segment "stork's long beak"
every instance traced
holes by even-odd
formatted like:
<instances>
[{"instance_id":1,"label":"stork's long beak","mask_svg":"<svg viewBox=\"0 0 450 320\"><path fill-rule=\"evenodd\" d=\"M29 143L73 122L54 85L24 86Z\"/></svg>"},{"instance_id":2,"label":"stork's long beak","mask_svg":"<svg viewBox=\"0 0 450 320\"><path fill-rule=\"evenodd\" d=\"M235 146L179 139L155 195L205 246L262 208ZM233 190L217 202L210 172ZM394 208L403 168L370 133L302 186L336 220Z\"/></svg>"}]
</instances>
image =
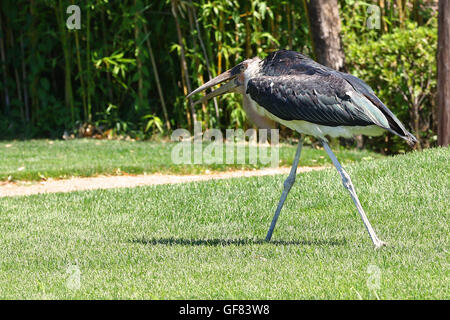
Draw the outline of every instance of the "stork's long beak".
<instances>
[{"instance_id":1,"label":"stork's long beak","mask_svg":"<svg viewBox=\"0 0 450 320\"><path fill-rule=\"evenodd\" d=\"M199 92L207 89L221 83L225 81L234 79L238 75L236 74L233 75L230 69L204 84L195 90L190 93L187 97L188 98L195 94ZM238 86L234 81L230 81L219 88L211 92L203 97L199 100L194 103L194 105L205 102L207 100L217 96L231 91Z\"/></svg>"}]
</instances>

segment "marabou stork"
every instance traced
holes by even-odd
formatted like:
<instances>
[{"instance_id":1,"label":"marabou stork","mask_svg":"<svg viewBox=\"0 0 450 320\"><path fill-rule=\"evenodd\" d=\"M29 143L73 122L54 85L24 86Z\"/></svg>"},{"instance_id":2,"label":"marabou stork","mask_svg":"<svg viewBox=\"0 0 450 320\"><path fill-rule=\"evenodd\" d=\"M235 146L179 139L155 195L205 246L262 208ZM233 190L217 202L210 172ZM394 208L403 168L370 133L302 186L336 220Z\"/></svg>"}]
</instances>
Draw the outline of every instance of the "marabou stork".
<instances>
[{"instance_id":1,"label":"marabou stork","mask_svg":"<svg viewBox=\"0 0 450 320\"><path fill-rule=\"evenodd\" d=\"M228 80L226 84L206 95L196 103L203 102L213 97L229 92L236 92L244 95L244 107L250 119L258 126L268 128L273 120L302 134L312 135L320 141L341 176L344 187L348 190L374 245L378 248L386 244L377 237L360 203L349 175L340 164L328 144L327 135L333 137L350 137L360 134L372 136L380 135L386 130L404 139L412 146L417 142L416 138L406 130L404 126L397 118L379 99L369 85L355 76L328 68L295 51L280 50L271 53L263 60L257 57L243 61L231 69L221 74L190 93L188 97ZM279 215L285 200L294 182L302 147L302 139L300 139L291 171L284 183L284 189L265 240L270 240Z\"/></svg>"}]
</instances>

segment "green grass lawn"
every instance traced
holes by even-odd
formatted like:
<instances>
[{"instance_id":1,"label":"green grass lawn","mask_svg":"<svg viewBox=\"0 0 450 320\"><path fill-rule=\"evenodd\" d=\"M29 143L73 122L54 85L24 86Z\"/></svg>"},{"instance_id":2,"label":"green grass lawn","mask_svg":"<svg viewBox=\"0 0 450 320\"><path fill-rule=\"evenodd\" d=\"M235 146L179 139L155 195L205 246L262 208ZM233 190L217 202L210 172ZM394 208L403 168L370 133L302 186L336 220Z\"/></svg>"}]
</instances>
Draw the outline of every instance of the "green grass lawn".
<instances>
[{"instance_id":1,"label":"green grass lawn","mask_svg":"<svg viewBox=\"0 0 450 320\"><path fill-rule=\"evenodd\" d=\"M270 163L265 165L260 163L250 165L248 159L245 164L228 165L224 164L179 165L172 162L171 155L175 143L142 142L83 139L77 139L68 141L54 140L6 141L0 142L0 180L39 180L47 178L67 178L73 176L93 176L101 174L112 175L127 173L131 174L152 173L197 174L207 171L223 171L233 169L244 169L268 167ZM335 153L344 164L362 160L369 160L383 157L376 153L365 151L338 149ZM302 152L302 160L304 166L319 166L331 163L325 151L305 147ZM290 166L294 157L296 146L284 144L280 147L279 156L281 166Z\"/></svg>"},{"instance_id":2,"label":"green grass lawn","mask_svg":"<svg viewBox=\"0 0 450 320\"><path fill-rule=\"evenodd\" d=\"M389 243L388 247L375 250L356 210L336 171L332 168L299 175L286 203L270 244L263 241L282 189L283 175L169 185L39 195L23 197L0 198L0 298L75 299L89 298L214 299L449 299L449 209L450 179L449 166L450 150L441 148L373 161L364 161L347 167L368 216L380 238ZM67 288L75 273L69 267L76 263L80 273L80 287ZM376 285L370 289L367 283Z\"/></svg>"}]
</instances>

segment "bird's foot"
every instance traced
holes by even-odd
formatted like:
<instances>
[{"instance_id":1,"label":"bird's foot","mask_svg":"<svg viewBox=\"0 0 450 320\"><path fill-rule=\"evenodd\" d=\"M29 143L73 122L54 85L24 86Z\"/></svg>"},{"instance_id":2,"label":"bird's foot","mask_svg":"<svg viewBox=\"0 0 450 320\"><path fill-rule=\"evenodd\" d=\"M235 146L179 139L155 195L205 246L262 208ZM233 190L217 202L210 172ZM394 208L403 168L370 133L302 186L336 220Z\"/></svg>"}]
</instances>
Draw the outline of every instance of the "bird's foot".
<instances>
[{"instance_id":1,"label":"bird's foot","mask_svg":"<svg viewBox=\"0 0 450 320\"><path fill-rule=\"evenodd\" d=\"M379 249L384 246L385 246L389 245L387 243L380 240L376 240L378 241L375 244L374 242L375 248L375 249Z\"/></svg>"}]
</instances>

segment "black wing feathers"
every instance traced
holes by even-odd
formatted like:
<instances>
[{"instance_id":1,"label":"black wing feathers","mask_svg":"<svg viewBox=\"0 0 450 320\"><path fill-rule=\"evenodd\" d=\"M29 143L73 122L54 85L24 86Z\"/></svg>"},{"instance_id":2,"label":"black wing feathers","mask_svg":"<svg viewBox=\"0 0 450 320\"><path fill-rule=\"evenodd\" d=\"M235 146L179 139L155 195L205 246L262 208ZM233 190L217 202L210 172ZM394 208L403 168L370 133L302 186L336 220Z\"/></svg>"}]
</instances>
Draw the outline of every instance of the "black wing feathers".
<instances>
[{"instance_id":1,"label":"black wing feathers","mask_svg":"<svg viewBox=\"0 0 450 320\"><path fill-rule=\"evenodd\" d=\"M376 96L370 86L360 79L352 75L336 71L320 64L297 52L284 50L280 50L272 53L262 61L261 75L250 80L247 87L247 92L257 103L276 116L284 120L303 120L318 124L330 126L339 126L343 125L356 126L378 125L396 134L416 140L413 136L409 134L402 124L396 117Z\"/></svg>"},{"instance_id":2,"label":"black wing feathers","mask_svg":"<svg viewBox=\"0 0 450 320\"><path fill-rule=\"evenodd\" d=\"M274 76L262 76L249 80L247 88L247 93L260 105L279 118L286 120L303 120L318 124L331 126L350 125L360 125L362 126L374 124L372 120L364 114L363 110L359 110L357 106L352 105L351 98L341 88L352 88L343 80L330 75L326 76L324 82L323 75L297 74L298 75Z\"/></svg>"}]
</instances>

